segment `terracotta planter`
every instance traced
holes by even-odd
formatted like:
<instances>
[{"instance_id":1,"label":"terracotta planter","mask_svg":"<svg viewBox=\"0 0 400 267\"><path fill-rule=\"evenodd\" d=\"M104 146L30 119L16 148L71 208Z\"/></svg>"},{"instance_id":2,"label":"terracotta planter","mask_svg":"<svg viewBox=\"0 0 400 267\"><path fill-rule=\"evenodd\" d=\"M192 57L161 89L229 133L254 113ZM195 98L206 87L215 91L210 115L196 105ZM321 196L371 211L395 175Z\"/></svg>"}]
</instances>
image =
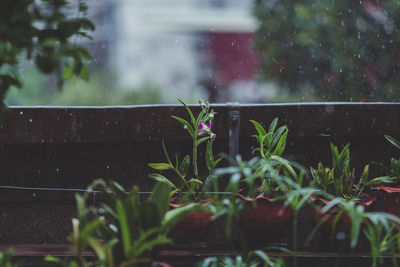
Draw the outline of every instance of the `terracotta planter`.
<instances>
[{"instance_id":1,"label":"terracotta planter","mask_svg":"<svg viewBox=\"0 0 400 267\"><path fill-rule=\"evenodd\" d=\"M262 197L258 197L255 199L245 197L238 195L247 202L247 207L239 215L239 226L244 235L254 240L263 240L278 241L281 239L287 238L287 234L290 230L293 217L293 212L291 208L284 205L283 203L271 198Z\"/></svg>"},{"instance_id":2,"label":"terracotta planter","mask_svg":"<svg viewBox=\"0 0 400 267\"><path fill-rule=\"evenodd\" d=\"M378 190L382 190L385 192L384 197L384 204L385 212L392 214L398 217L400 217L400 188L381 186L376 189Z\"/></svg>"},{"instance_id":3,"label":"terracotta planter","mask_svg":"<svg viewBox=\"0 0 400 267\"><path fill-rule=\"evenodd\" d=\"M195 212L191 213L183 219L172 229L170 233L170 237L176 242L187 242L202 241L206 239L209 233L213 231L217 224L216 220L212 218L212 213L204 211L202 212ZM175 208L189 204L189 203L178 204L174 204L170 203L171 208ZM203 205L207 206L211 202L205 201Z\"/></svg>"},{"instance_id":4,"label":"terracotta planter","mask_svg":"<svg viewBox=\"0 0 400 267\"><path fill-rule=\"evenodd\" d=\"M334 223L339 212L339 207L334 207L324 212L322 211L323 207L329 203L329 201L325 199L312 196L313 203L316 203L316 206L310 206L309 213L312 221L315 226L319 224L323 219L324 221L320 226L321 231L325 234L333 230ZM339 217L336 222L335 229L334 233L345 232L349 231L351 225L351 221L349 217L346 213L342 213ZM363 205L367 210L371 208L372 204L376 202L376 198L363 193L362 196L364 196L364 201L355 201L357 205Z\"/></svg>"}]
</instances>

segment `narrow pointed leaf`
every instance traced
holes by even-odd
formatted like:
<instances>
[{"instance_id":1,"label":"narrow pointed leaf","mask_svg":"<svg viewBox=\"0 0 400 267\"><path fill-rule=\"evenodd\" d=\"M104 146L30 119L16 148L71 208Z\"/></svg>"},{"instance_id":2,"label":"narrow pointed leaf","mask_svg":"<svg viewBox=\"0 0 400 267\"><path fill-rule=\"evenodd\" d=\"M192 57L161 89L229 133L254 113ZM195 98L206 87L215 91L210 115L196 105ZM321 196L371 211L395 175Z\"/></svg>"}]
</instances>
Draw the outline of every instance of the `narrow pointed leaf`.
<instances>
[{"instance_id":1,"label":"narrow pointed leaf","mask_svg":"<svg viewBox=\"0 0 400 267\"><path fill-rule=\"evenodd\" d=\"M162 175L157 173L152 173L148 175L148 177L155 180L159 182L162 182L167 184L172 188L174 189L178 187L177 186L169 180L169 179Z\"/></svg>"}]
</instances>

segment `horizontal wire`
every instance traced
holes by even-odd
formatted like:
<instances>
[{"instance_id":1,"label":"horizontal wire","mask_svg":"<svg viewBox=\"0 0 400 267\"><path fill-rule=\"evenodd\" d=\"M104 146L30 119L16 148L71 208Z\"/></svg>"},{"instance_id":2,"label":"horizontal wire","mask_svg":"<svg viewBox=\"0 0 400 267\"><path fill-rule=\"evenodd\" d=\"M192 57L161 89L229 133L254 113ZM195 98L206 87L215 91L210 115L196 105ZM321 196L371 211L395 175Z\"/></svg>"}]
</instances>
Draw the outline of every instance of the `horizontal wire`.
<instances>
[{"instance_id":1,"label":"horizontal wire","mask_svg":"<svg viewBox=\"0 0 400 267\"><path fill-rule=\"evenodd\" d=\"M56 188L36 187L30 187L14 186L4 185L0 185L0 189L7 189L22 190L26 190L45 191L64 191L81 192L96 193L100 193L100 191L96 190L92 190L76 188ZM229 194L233 194L230 192L205 192L203 193L210 194L222 194L220 195ZM139 192L139 194L151 194L151 192ZM186 193L188 192L184 192L182 193Z\"/></svg>"}]
</instances>

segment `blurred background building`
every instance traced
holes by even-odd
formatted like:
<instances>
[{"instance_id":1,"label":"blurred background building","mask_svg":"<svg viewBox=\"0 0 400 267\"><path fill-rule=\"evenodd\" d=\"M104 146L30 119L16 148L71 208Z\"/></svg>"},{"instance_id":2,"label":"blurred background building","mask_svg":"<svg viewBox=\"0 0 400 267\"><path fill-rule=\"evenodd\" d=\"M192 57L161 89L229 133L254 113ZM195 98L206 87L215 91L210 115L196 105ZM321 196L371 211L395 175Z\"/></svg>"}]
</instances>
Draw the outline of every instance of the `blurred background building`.
<instances>
[{"instance_id":1,"label":"blurred background building","mask_svg":"<svg viewBox=\"0 0 400 267\"><path fill-rule=\"evenodd\" d=\"M18 91L14 89L9 92L6 102L12 105L109 105L167 103L177 103L177 98L195 104L200 97L215 102L239 101L243 103L258 102L329 101L400 101L400 78L397 74L400 70L400 35L398 28L400 13L399 0L387 1L372 0L350 1L315 1L311 4L305 0L293 2L289 0L250 0L246 1L230 0L85 0L89 7L88 17L96 24L96 31L92 33L93 40L75 40L88 47L93 56L89 82L78 80L66 83L61 91L57 89L55 78L46 78L35 71L28 61L20 70L26 89ZM77 0L70 0L71 16L76 16Z\"/></svg>"}]
</instances>

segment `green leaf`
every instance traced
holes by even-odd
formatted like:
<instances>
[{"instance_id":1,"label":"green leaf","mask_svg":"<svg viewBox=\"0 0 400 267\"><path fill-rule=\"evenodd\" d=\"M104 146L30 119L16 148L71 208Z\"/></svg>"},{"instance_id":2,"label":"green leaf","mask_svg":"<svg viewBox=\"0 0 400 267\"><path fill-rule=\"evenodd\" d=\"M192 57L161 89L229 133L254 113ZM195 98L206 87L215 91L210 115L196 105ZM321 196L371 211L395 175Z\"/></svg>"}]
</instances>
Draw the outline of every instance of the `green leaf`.
<instances>
[{"instance_id":1,"label":"green leaf","mask_svg":"<svg viewBox=\"0 0 400 267\"><path fill-rule=\"evenodd\" d=\"M185 129L189 132L190 135L193 139L195 136L195 131L194 129L189 122L182 118L175 116L170 116L173 118L177 120L182 124L183 124Z\"/></svg>"},{"instance_id":2,"label":"green leaf","mask_svg":"<svg viewBox=\"0 0 400 267\"><path fill-rule=\"evenodd\" d=\"M149 166L154 169L157 170L166 170L171 169L174 167L170 164L166 163L148 163L148 167Z\"/></svg>"},{"instance_id":3,"label":"green leaf","mask_svg":"<svg viewBox=\"0 0 400 267\"><path fill-rule=\"evenodd\" d=\"M198 146L204 142L208 140L209 140L210 137L208 136L206 137L205 137L198 139L195 143L196 146Z\"/></svg>"},{"instance_id":4,"label":"green leaf","mask_svg":"<svg viewBox=\"0 0 400 267\"><path fill-rule=\"evenodd\" d=\"M259 134L259 135L263 136L267 134L265 130L262 126L261 124L256 121L252 120L249 121L254 125L254 126Z\"/></svg>"},{"instance_id":5,"label":"green leaf","mask_svg":"<svg viewBox=\"0 0 400 267\"><path fill-rule=\"evenodd\" d=\"M400 142L396 139L395 138L388 135L384 135L385 138L393 145L397 148L400 149Z\"/></svg>"},{"instance_id":6,"label":"green leaf","mask_svg":"<svg viewBox=\"0 0 400 267\"><path fill-rule=\"evenodd\" d=\"M396 183L397 178L393 176L381 176L383 177L379 177L372 179L367 183L366 182L366 186L370 186L384 184L392 184Z\"/></svg>"},{"instance_id":7,"label":"green leaf","mask_svg":"<svg viewBox=\"0 0 400 267\"><path fill-rule=\"evenodd\" d=\"M81 69L79 74L80 78L81 78L86 81L90 80L89 79L89 69L85 66L84 65Z\"/></svg>"},{"instance_id":8,"label":"green leaf","mask_svg":"<svg viewBox=\"0 0 400 267\"><path fill-rule=\"evenodd\" d=\"M162 140L162 146L164 154L169 164L172 165L172 163L169 157L165 144L164 140Z\"/></svg>"},{"instance_id":9,"label":"green leaf","mask_svg":"<svg viewBox=\"0 0 400 267\"><path fill-rule=\"evenodd\" d=\"M155 180L159 182L162 182L167 184L172 188L174 189L178 187L177 186L169 180L169 179L162 175L157 173L152 173L148 175L148 177Z\"/></svg>"},{"instance_id":10,"label":"green leaf","mask_svg":"<svg viewBox=\"0 0 400 267\"><path fill-rule=\"evenodd\" d=\"M129 253L131 245L131 234L129 226L129 224L124 206L121 200L117 199L116 202L116 208L118 216L119 226L120 224L122 242L123 246L123 250L125 257L129 257Z\"/></svg>"},{"instance_id":11,"label":"green leaf","mask_svg":"<svg viewBox=\"0 0 400 267\"><path fill-rule=\"evenodd\" d=\"M171 210L166 213L164 217L162 222L161 233L166 235L176 224L192 212L194 212L200 209L201 208L200 204L196 203L190 203L188 205Z\"/></svg>"},{"instance_id":12,"label":"green leaf","mask_svg":"<svg viewBox=\"0 0 400 267\"><path fill-rule=\"evenodd\" d=\"M153 201L146 201L141 204L140 209L140 217L141 225L144 230L147 230L155 227L159 227L161 225L162 215L160 211L159 210L157 203ZM168 201L167 204L169 203Z\"/></svg>"},{"instance_id":13,"label":"green leaf","mask_svg":"<svg viewBox=\"0 0 400 267\"><path fill-rule=\"evenodd\" d=\"M161 217L163 217L166 212L167 212L169 208L170 196L170 186L169 186L165 183L157 183L154 187L149 197L149 200L155 202L159 210Z\"/></svg>"},{"instance_id":14,"label":"green leaf","mask_svg":"<svg viewBox=\"0 0 400 267\"><path fill-rule=\"evenodd\" d=\"M271 123L269 127L269 132L272 133L274 132L278 122L278 117L276 117Z\"/></svg>"},{"instance_id":15,"label":"green leaf","mask_svg":"<svg viewBox=\"0 0 400 267\"><path fill-rule=\"evenodd\" d=\"M188 155L186 155L182 161L179 167L179 173L184 177L186 177L187 174L190 166L190 156Z\"/></svg>"},{"instance_id":16,"label":"green leaf","mask_svg":"<svg viewBox=\"0 0 400 267\"><path fill-rule=\"evenodd\" d=\"M286 141L288 132L287 128L284 133L282 135L272 155L281 156L284 151L284 150L286 146Z\"/></svg>"},{"instance_id":17,"label":"green leaf","mask_svg":"<svg viewBox=\"0 0 400 267\"><path fill-rule=\"evenodd\" d=\"M207 168L209 171L211 173L215 166L214 163L214 157L212 147L212 142L210 141L207 143L205 156L206 158L206 164Z\"/></svg>"},{"instance_id":18,"label":"green leaf","mask_svg":"<svg viewBox=\"0 0 400 267\"><path fill-rule=\"evenodd\" d=\"M197 127L196 119L195 118L189 107L182 101L178 99L178 101L182 104L183 104L189 115L191 119L191 121L193 125L193 127Z\"/></svg>"},{"instance_id":19,"label":"green leaf","mask_svg":"<svg viewBox=\"0 0 400 267\"><path fill-rule=\"evenodd\" d=\"M193 178L192 178L186 182L190 183L194 183L203 184L203 182L201 180Z\"/></svg>"}]
</instances>

